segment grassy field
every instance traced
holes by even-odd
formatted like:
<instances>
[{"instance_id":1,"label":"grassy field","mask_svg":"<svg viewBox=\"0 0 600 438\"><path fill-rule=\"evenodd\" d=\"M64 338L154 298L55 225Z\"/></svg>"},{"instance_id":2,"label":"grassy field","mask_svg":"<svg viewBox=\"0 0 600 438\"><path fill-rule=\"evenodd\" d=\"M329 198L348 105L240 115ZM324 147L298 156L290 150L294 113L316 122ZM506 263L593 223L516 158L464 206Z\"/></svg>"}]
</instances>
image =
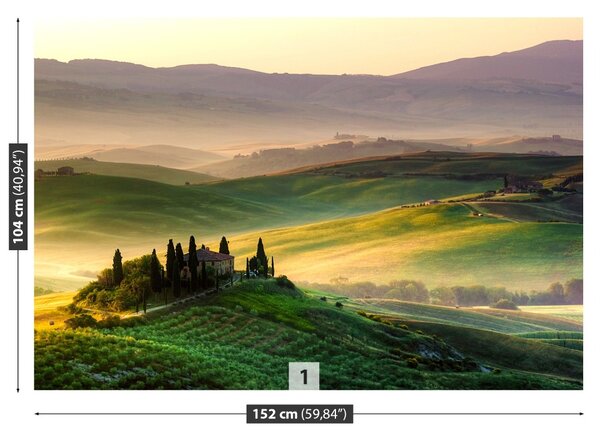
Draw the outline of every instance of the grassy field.
<instances>
[{"instance_id":1,"label":"grassy field","mask_svg":"<svg viewBox=\"0 0 600 438\"><path fill-rule=\"evenodd\" d=\"M191 184L197 184L215 180L213 176L195 172L153 165L125 163L106 162L94 160L78 159L65 160L35 161L35 169L41 169L45 171L56 171L59 167L68 166L73 167L76 173L89 173L99 175L125 177L143 179L173 185L183 185L187 182Z\"/></svg>"},{"instance_id":2,"label":"grassy field","mask_svg":"<svg viewBox=\"0 0 600 438\"><path fill-rule=\"evenodd\" d=\"M353 282L368 280L383 282L398 279L412 279L424 281L428 286L452 285L469 285L504 286L513 290L545 289L552 281L562 281L566 278L582 278L582 225L562 223L510 222L498 218L473 217L466 206L442 204L428 207L398 208L359 217L328 221L297 227L279 229L261 233L269 253L275 254L278 268L292 278L323 282L342 276ZM257 233L232 238L232 244L240 256L250 255L254 249Z\"/></svg>"},{"instance_id":3,"label":"grassy field","mask_svg":"<svg viewBox=\"0 0 600 438\"><path fill-rule=\"evenodd\" d=\"M399 301L391 299L373 299L352 299L350 303L355 303L358 309L362 308L371 312L389 315L400 320L415 321L449 324L492 331L507 334L519 334L525 332L554 332L564 330L582 333L582 325L575 321L554 316L523 311L506 311L493 309L473 308L457 308Z\"/></svg>"},{"instance_id":4,"label":"grassy field","mask_svg":"<svg viewBox=\"0 0 600 438\"><path fill-rule=\"evenodd\" d=\"M480 211L485 214L491 214L512 219L521 222L544 222L555 221L577 223L583 223L583 211L578 212L565 210L562 203L558 202L546 202L526 203L520 202L516 203L512 202L475 202L470 204ZM582 195L572 195L576 197Z\"/></svg>"},{"instance_id":5,"label":"grassy field","mask_svg":"<svg viewBox=\"0 0 600 438\"><path fill-rule=\"evenodd\" d=\"M563 306L526 306L522 309L527 312L558 317L573 320L579 323L583 323L583 305L567 305Z\"/></svg>"},{"instance_id":6,"label":"grassy field","mask_svg":"<svg viewBox=\"0 0 600 438\"><path fill-rule=\"evenodd\" d=\"M72 303L72 299L76 292L57 292L34 297L34 326L35 330L54 330L64 328L64 321L74 316L68 312L63 308ZM96 318L101 319L106 315L101 312L92 312L91 315Z\"/></svg>"},{"instance_id":7,"label":"grassy field","mask_svg":"<svg viewBox=\"0 0 600 438\"><path fill-rule=\"evenodd\" d=\"M36 285L55 290L73 290L94 278L97 271L109 264L115 248L120 248L126 259L148 253L155 247L161 256L169 238L186 243L193 232L197 241L214 247L222 235L226 235L239 263L254 253L257 237L263 236L269 253L276 256L279 269L295 279L325 282L342 275L353 281L367 280L385 282L395 279L415 279L425 281L428 286L468 284L497 285L519 290L544 289L552 282L582 277L582 235L580 194L559 201L530 204L473 203L477 208L490 210L490 217L473 217L468 208L457 203L425 207L398 209L399 205L420 203L427 199L445 199L502 187L502 178L489 179L490 175L510 171L530 175L568 175L581 169L581 157L551 157L485 154L424 153L393 160L368 160L280 175L248 178L187 186L176 186L140 179L98 175L44 178L36 182ZM567 221L573 223L543 222L538 221Z\"/></svg>"},{"instance_id":8,"label":"grassy field","mask_svg":"<svg viewBox=\"0 0 600 438\"><path fill-rule=\"evenodd\" d=\"M545 331L543 332L531 332L518 334L517 336L528 339L530 339L575 350L583 351L583 332L563 331Z\"/></svg>"},{"instance_id":9,"label":"grassy field","mask_svg":"<svg viewBox=\"0 0 600 438\"><path fill-rule=\"evenodd\" d=\"M484 331L480 341L488 348L478 358L471 354L472 346L463 339L454 340L452 331L431 335L422 327L415 329L374 321L358 314L349 306L337 307L334 301L324 301L295 289L277 286L274 281L252 280L220 293L189 304L173 306L141 318L130 318L117 327L68 330L37 330L35 342L35 389L287 389L287 365L289 361L319 361L322 389L581 389L581 353L535 341ZM480 332L469 328L474 337Z\"/></svg>"},{"instance_id":10,"label":"grassy field","mask_svg":"<svg viewBox=\"0 0 600 438\"><path fill-rule=\"evenodd\" d=\"M314 177L294 175L265 178L253 178L196 186L175 186L138 179L93 175L72 177L53 177L36 181L35 229L36 233L36 285L61 290L82 286L110 261L115 248L119 247L126 258L150 252L154 247L161 254L169 237L185 244L193 232L197 241L214 245L224 233L228 237L253 230L262 230L360 214L407 203L417 202L440 194L449 196L471 190L482 190L500 185L498 181L469 182L435 178L406 178L353 180L337 177ZM239 255L240 248L233 242L232 250ZM92 245L95 251L87 250Z\"/></svg>"},{"instance_id":11,"label":"grassy field","mask_svg":"<svg viewBox=\"0 0 600 438\"><path fill-rule=\"evenodd\" d=\"M62 328L64 325L64 320L70 317L70 315L64 311L59 310L58 308L70 304L75 293L73 292L59 292L35 297L34 307L35 311L34 323L35 329L44 329L52 327L57 328ZM54 321L54 326L50 326L50 321Z\"/></svg>"},{"instance_id":12,"label":"grassy field","mask_svg":"<svg viewBox=\"0 0 600 438\"><path fill-rule=\"evenodd\" d=\"M329 166L320 166L311 171L317 174L358 175L371 172L375 169L388 175L403 175L408 173L441 174L455 174L460 175L471 174L510 174L527 175L535 178L550 175L568 176L583 171L583 161L581 156L568 156L550 157L534 155L487 153L464 154L449 152L426 152L385 159L361 160Z\"/></svg>"},{"instance_id":13,"label":"grassy field","mask_svg":"<svg viewBox=\"0 0 600 438\"><path fill-rule=\"evenodd\" d=\"M464 353L491 366L497 366L502 368L517 369L548 375L560 375L576 379L582 379L583 373L583 356L582 352L538 341L472 328L466 328L449 324L443 324L424 322L407 322L408 328L420 330L425 334L438 336Z\"/></svg>"}]
</instances>

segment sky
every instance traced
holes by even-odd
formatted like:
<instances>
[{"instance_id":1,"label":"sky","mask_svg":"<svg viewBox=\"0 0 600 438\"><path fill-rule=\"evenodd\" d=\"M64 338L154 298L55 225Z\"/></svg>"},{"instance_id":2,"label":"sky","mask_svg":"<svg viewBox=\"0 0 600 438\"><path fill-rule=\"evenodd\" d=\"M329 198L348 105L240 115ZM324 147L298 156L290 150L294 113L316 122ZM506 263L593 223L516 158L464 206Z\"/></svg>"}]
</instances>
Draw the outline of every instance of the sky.
<instances>
[{"instance_id":1,"label":"sky","mask_svg":"<svg viewBox=\"0 0 600 438\"><path fill-rule=\"evenodd\" d=\"M65 60L91 58L132 62L154 67L165 67L187 64L215 64L244 68L271 73L369 74L390 75L437 63L460 58L495 54L522 49L550 40L571 39L583 39L583 20L578 18L288 18L193 19L63 20L55 19L35 23L35 57Z\"/></svg>"}]
</instances>

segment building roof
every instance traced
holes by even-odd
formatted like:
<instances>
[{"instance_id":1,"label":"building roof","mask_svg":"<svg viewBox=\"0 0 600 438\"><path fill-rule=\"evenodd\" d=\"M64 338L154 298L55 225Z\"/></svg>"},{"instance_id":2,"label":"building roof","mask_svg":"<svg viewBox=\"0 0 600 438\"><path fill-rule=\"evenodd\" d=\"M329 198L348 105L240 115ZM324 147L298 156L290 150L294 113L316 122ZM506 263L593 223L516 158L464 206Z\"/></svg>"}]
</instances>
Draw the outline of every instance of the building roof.
<instances>
[{"instance_id":1,"label":"building roof","mask_svg":"<svg viewBox=\"0 0 600 438\"><path fill-rule=\"evenodd\" d=\"M207 249L198 249L196 252L197 258L199 262L206 261L204 262L223 261L232 260L234 257L230 255L211 251ZM187 252L184 256L184 261L188 261L189 255Z\"/></svg>"}]
</instances>

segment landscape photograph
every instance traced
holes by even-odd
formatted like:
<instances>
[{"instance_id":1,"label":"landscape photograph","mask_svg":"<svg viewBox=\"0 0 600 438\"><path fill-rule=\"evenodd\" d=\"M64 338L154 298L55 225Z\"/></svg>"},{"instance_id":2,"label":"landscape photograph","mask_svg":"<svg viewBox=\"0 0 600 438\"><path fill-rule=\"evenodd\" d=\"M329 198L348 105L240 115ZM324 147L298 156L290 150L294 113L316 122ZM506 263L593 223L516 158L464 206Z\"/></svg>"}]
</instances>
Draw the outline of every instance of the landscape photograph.
<instances>
[{"instance_id":1,"label":"landscape photograph","mask_svg":"<svg viewBox=\"0 0 600 438\"><path fill-rule=\"evenodd\" d=\"M290 362L319 362L320 390L583 390L583 22L575 18L175 18L39 22L35 39L34 377L36 390L287 390Z\"/></svg>"}]
</instances>

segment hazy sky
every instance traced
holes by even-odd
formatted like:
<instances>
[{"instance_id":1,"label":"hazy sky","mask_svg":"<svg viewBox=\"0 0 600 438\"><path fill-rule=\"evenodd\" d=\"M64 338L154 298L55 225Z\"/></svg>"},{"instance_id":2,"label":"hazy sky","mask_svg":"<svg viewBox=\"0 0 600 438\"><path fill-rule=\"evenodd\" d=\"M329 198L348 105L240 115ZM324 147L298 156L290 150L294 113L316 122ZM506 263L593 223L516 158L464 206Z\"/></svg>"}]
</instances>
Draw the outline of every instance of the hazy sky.
<instances>
[{"instance_id":1,"label":"hazy sky","mask_svg":"<svg viewBox=\"0 0 600 438\"><path fill-rule=\"evenodd\" d=\"M265 19L161 19L92 21L88 20L66 21L57 20L36 22L35 57L65 60L86 58L97 58L133 62L155 67L201 63L212 63L269 72L349 74L363 73L389 75L436 63L463 57L489 55L525 48L548 40L565 39L583 39L583 26L581 18L513 18L503 19L453 18L428 19L418 18L345 18L341 19L289 18L269 18Z\"/></svg>"}]
</instances>

